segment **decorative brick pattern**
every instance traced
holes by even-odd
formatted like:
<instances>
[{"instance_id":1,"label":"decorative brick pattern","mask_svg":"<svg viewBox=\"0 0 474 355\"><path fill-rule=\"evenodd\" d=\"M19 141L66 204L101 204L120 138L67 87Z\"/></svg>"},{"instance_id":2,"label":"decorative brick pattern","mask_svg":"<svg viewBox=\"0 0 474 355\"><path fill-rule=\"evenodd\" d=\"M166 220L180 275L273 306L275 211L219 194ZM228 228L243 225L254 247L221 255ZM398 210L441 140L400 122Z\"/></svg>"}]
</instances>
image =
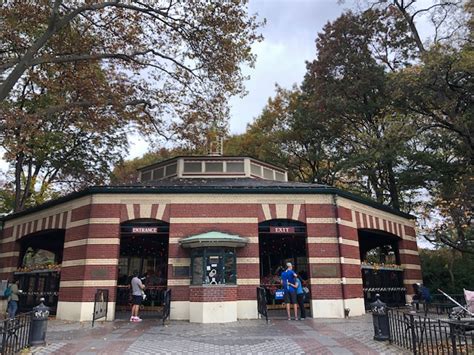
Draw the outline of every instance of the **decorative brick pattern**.
<instances>
[{"instance_id":1,"label":"decorative brick pattern","mask_svg":"<svg viewBox=\"0 0 474 355\"><path fill-rule=\"evenodd\" d=\"M41 212L9 221L0 238L0 277L7 278L18 265L19 238L46 229L66 229L61 282L69 287L61 287L59 301L92 301L96 287L88 286L96 282L107 284L117 280L116 260L119 256L120 244L120 223L138 218L155 218L170 222L170 233L168 278L173 300L201 302L247 300L255 300L260 271L259 266L258 222L278 218L292 219L307 222L307 252L311 262L309 266L310 277L316 281L311 285L312 299L362 298L361 271L359 263L358 228L385 230L400 237L400 260L405 267L404 276L407 281L421 280L420 262L417 252L415 230L411 221L343 199L338 199L337 211L330 196L302 196L300 201L293 201L287 196L244 197L240 196L209 196L209 202L202 202L202 196L188 198L192 200L188 203L185 196L167 196L168 201L159 201L155 195L126 196L105 194L46 209ZM237 278L242 281L238 286L214 287L197 287L188 285L189 277L173 277L173 260L190 257L189 251L179 247L179 239L214 230L248 237L251 243L237 250ZM337 273L331 276L313 275L313 265ZM110 292L110 300L115 301L116 287L106 286ZM82 264L77 260L93 260ZM341 284L342 278L346 278L347 284ZM76 286L86 280L86 286Z\"/></svg>"}]
</instances>

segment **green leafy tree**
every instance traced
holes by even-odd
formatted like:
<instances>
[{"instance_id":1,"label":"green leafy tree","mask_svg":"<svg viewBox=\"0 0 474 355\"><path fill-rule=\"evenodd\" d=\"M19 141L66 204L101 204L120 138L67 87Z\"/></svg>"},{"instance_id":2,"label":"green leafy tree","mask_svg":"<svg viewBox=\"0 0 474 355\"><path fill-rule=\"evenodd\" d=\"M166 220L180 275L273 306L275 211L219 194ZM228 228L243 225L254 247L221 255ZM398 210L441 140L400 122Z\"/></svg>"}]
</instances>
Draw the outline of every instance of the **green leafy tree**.
<instances>
[{"instance_id":1,"label":"green leafy tree","mask_svg":"<svg viewBox=\"0 0 474 355\"><path fill-rule=\"evenodd\" d=\"M0 49L3 55L0 60L0 144L6 152L5 157L12 169L5 189L11 189L15 197L12 210L19 211L34 203L38 194L44 197L47 190L66 192L86 185L106 182L113 166L120 161L127 148L126 132L135 129L143 133L195 144L214 121L225 122L228 116L227 97L244 92L240 64L245 63L252 65L255 59L250 50L250 45L261 38L255 31L259 25L254 16L248 16L246 4L241 2L207 3L189 1L146 4L136 1L128 2L114 1L97 3L57 1L9 2L0 8Z\"/></svg>"}]
</instances>

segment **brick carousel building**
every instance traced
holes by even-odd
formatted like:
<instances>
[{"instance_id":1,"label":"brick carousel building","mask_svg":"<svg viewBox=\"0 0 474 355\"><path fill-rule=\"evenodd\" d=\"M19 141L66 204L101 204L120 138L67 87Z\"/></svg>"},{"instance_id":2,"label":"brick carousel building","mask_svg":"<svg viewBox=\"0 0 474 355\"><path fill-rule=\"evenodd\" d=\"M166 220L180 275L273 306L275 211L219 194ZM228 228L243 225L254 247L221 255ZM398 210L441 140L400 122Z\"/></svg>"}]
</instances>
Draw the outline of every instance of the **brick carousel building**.
<instances>
[{"instance_id":1,"label":"brick carousel building","mask_svg":"<svg viewBox=\"0 0 474 355\"><path fill-rule=\"evenodd\" d=\"M38 303L39 297L44 296L59 319L84 321L92 318L94 295L97 289L109 290L108 319L113 319L128 309L130 274L137 269L145 278L148 295L144 308L152 311L160 308L162 290L171 289L171 318L206 323L258 318L256 287L266 287L269 308L282 308L273 296L282 266L291 260L309 288L308 306L313 317L339 317L360 315L378 292L386 302L404 304L412 291L410 285L422 280L415 235L414 220L412 216L338 189L323 185L288 182L285 169L248 157L202 156L183 156L160 162L141 169L139 181L136 185L91 187L28 210L3 217L0 244L0 276L2 280L17 278L23 293L20 300L20 309L27 309Z\"/></svg>"}]
</instances>

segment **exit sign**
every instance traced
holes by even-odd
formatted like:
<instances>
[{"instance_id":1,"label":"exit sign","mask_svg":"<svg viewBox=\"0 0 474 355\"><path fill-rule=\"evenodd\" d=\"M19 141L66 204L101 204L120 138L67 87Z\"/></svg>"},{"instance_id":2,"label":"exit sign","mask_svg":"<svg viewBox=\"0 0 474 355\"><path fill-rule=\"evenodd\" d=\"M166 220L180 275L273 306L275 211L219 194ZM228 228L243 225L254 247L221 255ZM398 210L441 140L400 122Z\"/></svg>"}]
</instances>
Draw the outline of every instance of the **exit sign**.
<instances>
[{"instance_id":1,"label":"exit sign","mask_svg":"<svg viewBox=\"0 0 474 355\"><path fill-rule=\"evenodd\" d=\"M288 234L295 233L295 227L270 227L270 233L276 234L280 233L281 234Z\"/></svg>"}]
</instances>

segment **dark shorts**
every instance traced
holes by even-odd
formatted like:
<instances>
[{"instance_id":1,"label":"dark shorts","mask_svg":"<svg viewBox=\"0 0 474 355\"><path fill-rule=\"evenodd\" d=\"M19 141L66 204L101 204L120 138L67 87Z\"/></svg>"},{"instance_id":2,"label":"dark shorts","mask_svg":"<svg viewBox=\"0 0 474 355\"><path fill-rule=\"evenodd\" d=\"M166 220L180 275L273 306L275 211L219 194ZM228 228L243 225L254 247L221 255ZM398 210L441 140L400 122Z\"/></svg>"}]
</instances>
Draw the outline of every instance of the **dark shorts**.
<instances>
[{"instance_id":1,"label":"dark shorts","mask_svg":"<svg viewBox=\"0 0 474 355\"><path fill-rule=\"evenodd\" d=\"M284 298L284 302L287 303L293 304L297 304L297 297L296 292L285 292Z\"/></svg>"},{"instance_id":2,"label":"dark shorts","mask_svg":"<svg viewBox=\"0 0 474 355\"><path fill-rule=\"evenodd\" d=\"M132 296L132 301L133 305L141 305L143 300L143 297L140 295L141 296L135 295Z\"/></svg>"}]
</instances>

